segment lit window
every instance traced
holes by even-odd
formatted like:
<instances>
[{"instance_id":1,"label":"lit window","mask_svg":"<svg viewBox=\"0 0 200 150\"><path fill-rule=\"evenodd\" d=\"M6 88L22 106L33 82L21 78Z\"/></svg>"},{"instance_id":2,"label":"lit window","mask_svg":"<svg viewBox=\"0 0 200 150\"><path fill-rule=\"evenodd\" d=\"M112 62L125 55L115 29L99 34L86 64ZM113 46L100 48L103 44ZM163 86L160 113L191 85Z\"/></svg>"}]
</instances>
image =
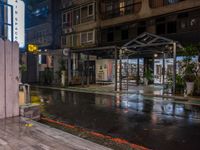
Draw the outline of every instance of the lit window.
<instances>
[{"instance_id":1,"label":"lit window","mask_svg":"<svg viewBox=\"0 0 200 150\"><path fill-rule=\"evenodd\" d=\"M120 2L120 12L122 16L125 12L125 3L124 2Z\"/></svg>"}]
</instances>

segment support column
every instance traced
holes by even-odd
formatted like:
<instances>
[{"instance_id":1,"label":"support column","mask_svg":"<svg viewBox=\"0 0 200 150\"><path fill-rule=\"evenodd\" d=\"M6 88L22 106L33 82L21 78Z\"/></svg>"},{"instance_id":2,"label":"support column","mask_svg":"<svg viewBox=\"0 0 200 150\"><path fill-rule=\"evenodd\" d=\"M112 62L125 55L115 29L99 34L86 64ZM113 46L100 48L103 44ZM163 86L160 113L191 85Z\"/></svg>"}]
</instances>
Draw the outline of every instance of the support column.
<instances>
[{"instance_id":1,"label":"support column","mask_svg":"<svg viewBox=\"0 0 200 150\"><path fill-rule=\"evenodd\" d=\"M87 55L87 70L86 68L87 72L87 86L91 85L90 84L89 77L89 55Z\"/></svg>"},{"instance_id":2,"label":"support column","mask_svg":"<svg viewBox=\"0 0 200 150\"><path fill-rule=\"evenodd\" d=\"M118 51L116 47L115 50L115 55L114 53L115 57L114 55L115 59L115 90L116 92L118 87L117 83L118 75L117 76L118 63L117 61L118 57Z\"/></svg>"},{"instance_id":3,"label":"support column","mask_svg":"<svg viewBox=\"0 0 200 150\"><path fill-rule=\"evenodd\" d=\"M120 91L122 91L122 50L120 48L119 57L120 58L119 63L120 67L119 68L119 81L120 87Z\"/></svg>"},{"instance_id":4,"label":"support column","mask_svg":"<svg viewBox=\"0 0 200 150\"><path fill-rule=\"evenodd\" d=\"M67 63L68 65L67 70L68 76L67 80L68 78L68 85L72 84L71 83L71 52L69 52L68 55L68 60L67 58L68 63Z\"/></svg>"},{"instance_id":5,"label":"support column","mask_svg":"<svg viewBox=\"0 0 200 150\"><path fill-rule=\"evenodd\" d=\"M173 94L175 94L176 88L176 51L177 45L175 41L173 44Z\"/></svg>"},{"instance_id":6,"label":"support column","mask_svg":"<svg viewBox=\"0 0 200 150\"><path fill-rule=\"evenodd\" d=\"M165 85L165 53L163 51L163 66L162 70L163 80L163 85Z\"/></svg>"},{"instance_id":7,"label":"support column","mask_svg":"<svg viewBox=\"0 0 200 150\"><path fill-rule=\"evenodd\" d=\"M139 63L139 56L137 59L137 85L139 86L140 77L139 73L140 71L140 70L139 66L140 68Z\"/></svg>"},{"instance_id":8,"label":"support column","mask_svg":"<svg viewBox=\"0 0 200 150\"><path fill-rule=\"evenodd\" d=\"M85 79L84 75L85 69L84 60L82 60L81 63L82 67L81 65L82 69L81 67L81 84L83 88L84 86Z\"/></svg>"}]
</instances>

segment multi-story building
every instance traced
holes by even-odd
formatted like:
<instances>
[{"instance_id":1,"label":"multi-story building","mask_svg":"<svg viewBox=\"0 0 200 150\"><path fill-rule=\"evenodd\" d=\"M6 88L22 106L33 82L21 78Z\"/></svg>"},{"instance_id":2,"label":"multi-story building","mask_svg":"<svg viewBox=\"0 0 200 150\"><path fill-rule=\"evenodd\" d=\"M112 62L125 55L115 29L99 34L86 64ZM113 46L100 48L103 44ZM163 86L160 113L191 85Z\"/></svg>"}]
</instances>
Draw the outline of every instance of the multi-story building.
<instances>
[{"instance_id":1,"label":"multi-story building","mask_svg":"<svg viewBox=\"0 0 200 150\"><path fill-rule=\"evenodd\" d=\"M39 3L35 3L30 6L28 6L29 12L29 20L27 18L26 33L26 43L29 44L34 44L38 46L39 48L44 49L50 47L52 44L52 13L51 6L52 8L51 1L52 0L45 0Z\"/></svg>"},{"instance_id":2,"label":"multi-story building","mask_svg":"<svg viewBox=\"0 0 200 150\"><path fill-rule=\"evenodd\" d=\"M53 49L53 35L52 24L53 26L52 19L52 0L37 0L39 1L34 1L30 3L29 1L26 2L27 6L26 11L26 45L33 44L38 46L39 51L44 52L50 49L50 50ZM52 56L46 55L42 55L27 53L27 63L27 82L32 83L37 82L41 79L43 75L41 74L44 72L45 68L52 68L51 58L50 57Z\"/></svg>"},{"instance_id":3,"label":"multi-story building","mask_svg":"<svg viewBox=\"0 0 200 150\"><path fill-rule=\"evenodd\" d=\"M175 41L178 41L183 44L198 43L200 42L200 1L194 0L73 0L69 1L62 0L62 33L61 48L70 48L73 53L71 57L72 61L72 81L74 76L80 76L80 72L78 68L81 68L79 63L82 58L82 53L88 56L85 64L89 61L89 69L94 66L93 73L88 73L97 80L100 78L108 80L110 79L108 71L102 70L111 67L105 65L113 62L105 59L114 54L115 53L102 53L110 46L121 46L144 32L148 32L171 39ZM162 74L162 66L151 65L158 69L156 70L157 74ZM171 69L171 61L168 60L169 64L168 68ZM104 59L104 63L100 62L99 59ZM141 64L147 62L141 59ZM98 53L101 46L101 54ZM93 53L96 48L98 52ZM136 60L133 60L133 67ZM153 61L151 62L155 64L157 62ZM152 59L153 55L149 57Z\"/></svg>"},{"instance_id":4,"label":"multi-story building","mask_svg":"<svg viewBox=\"0 0 200 150\"><path fill-rule=\"evenodd\" d=\"M82 2L77 0L67 1L63 0L62 3L62 34L62 47L75 48L88 47L92 47L96 45L96 39L97 25L96 18L97 14L96 10L96 1L94 0L86 0Z\"/></svg>"},{"instance_id":5,"label":"multi-story building","mask_svg":"<svg viewBox=\"0 0 200 150\"><path fill-rule=\"evenodd\" d=\"M98 39L97 41L98 36L97 36L99 31L98 14L98 7L99 5L96 0L66 0L62 0L61 8L62 12L62 34L61 47L64 48L69 48L74 50L83 48L96 47L98 46ZM80 61L79 61L81 57L85 57L84 55L80 55L80 53L72 53L71 57L72 61L72 65L71 66L68 62L68 73L68 78L71 82L76 83L80 83L80 73L78 68L81 66ZM94 70L94 65L91 61L91 69ZM91 79L91 82L94 82L94 75L95 77L94 73ZM72 80L71 81L71 76L72 76Z\"/></svg>"},{"instance_id":6,"label":"multi-story building","mask_svg":"<svg viewBox=\"0 0 200 150\"><path fill-rule=\"evenodd\" d=\"M135 37L143 32L149 32L176 40L180 41L182 43L199 42L200 34L199 30L200 8L200 1L192 0L124 0L114 1L104 0L102 3L102 19L101 23L102 33L102 44L109 44L110 42L123 43Z\"/></svg>"}]
</instances>

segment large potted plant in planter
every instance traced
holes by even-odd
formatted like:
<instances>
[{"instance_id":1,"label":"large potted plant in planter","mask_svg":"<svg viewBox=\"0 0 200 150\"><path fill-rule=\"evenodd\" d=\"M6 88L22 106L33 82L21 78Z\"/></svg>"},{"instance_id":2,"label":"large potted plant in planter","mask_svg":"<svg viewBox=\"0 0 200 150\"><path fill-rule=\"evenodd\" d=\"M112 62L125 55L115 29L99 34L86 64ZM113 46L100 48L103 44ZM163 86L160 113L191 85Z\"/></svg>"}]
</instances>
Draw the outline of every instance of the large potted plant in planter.
<instances>
[{"instance_id":1,"label":"large potted plant in planter","mask_svg":"<svg viewBox=\"0 0 200 150\"><path fill-rule=\"evenodd\" d=\"M194 71L195 73L195 63L191 62L190 64L187 64L184 72L184 78L186 83L186 87L187 95L191 95L193 91L194 87L194 82L196 78Z\"/></svg>"},{"instance_id":2,"label":"large potted plant in planter","mask_svg":"<svg viewBox=\"0 0 200 150\"><path fill-rule=\"evenodd\" d=\"M184 63L183 68L183 75L186 85L186 89L187 93L185 94L190 95L191 95L193 91L194 87L194 82L196 78L197 66L197 65L192 59L196 54L197 56L198 51L196 46L191 45L184 48L184 56L183 65Z\"/></svg>"},{"instance_id":3,"label":"large potted plant in planter","mask_svg":"<svg viewBox=\"0 0 200 150\"><path fill-rule=\"evenodd\" d=\"M200 96L200 76L197 76L195 81L194 84L194 88L193 95L196 96Z\"/></svg>"}]
</instances>

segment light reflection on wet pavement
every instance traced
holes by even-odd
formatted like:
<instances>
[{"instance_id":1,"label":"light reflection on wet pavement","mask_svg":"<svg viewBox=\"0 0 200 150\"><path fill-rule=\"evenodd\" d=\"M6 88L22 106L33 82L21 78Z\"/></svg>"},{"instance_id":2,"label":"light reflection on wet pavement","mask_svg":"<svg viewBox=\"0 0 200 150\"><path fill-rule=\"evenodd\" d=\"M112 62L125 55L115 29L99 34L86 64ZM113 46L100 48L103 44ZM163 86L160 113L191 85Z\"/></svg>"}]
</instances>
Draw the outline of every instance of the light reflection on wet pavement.
<instances>
[{"instance_id":1,"label":"light reflection on wet pavement","mask_svg":"<svg viewBox=\"0 0 200 150\"><path fill-rule=\"evenodd\" d=\"M113 136L123 138L133 143L157 150L196 150L200 149L200 105L195 105L179 102L175 102L171 99L154 98L154 99L137 95L110 96L106 95L91 94L74 92L69 92L56 90L42 89L34 89L31 95L37 95L44 99L44 111L51 115L55 116L67 123L72 124Z\"/></svg>"}]
</instances>

